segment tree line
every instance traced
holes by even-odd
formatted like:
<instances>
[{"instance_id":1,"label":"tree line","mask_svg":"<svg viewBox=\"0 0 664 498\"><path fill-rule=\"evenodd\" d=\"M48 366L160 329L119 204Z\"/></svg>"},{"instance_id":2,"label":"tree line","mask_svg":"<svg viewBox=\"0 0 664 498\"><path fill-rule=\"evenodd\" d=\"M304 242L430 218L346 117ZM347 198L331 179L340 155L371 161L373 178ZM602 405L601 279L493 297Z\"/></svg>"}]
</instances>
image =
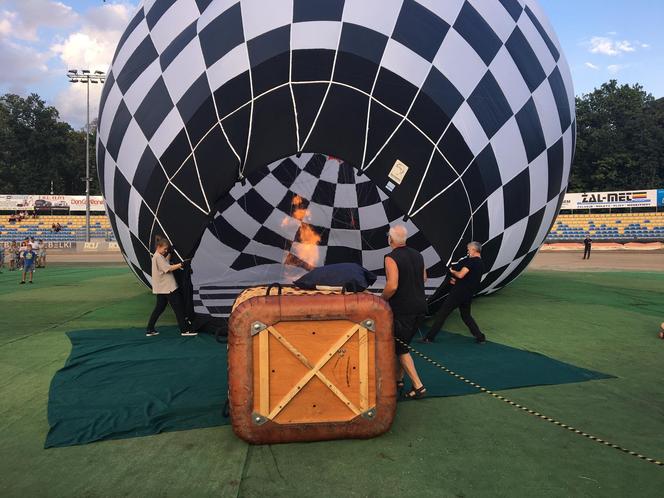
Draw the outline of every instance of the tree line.
<instances>
[{"instance_id":1,"label":"tree line","mask_svg":"<svg viewBox=\"0 0 664 498\"><path fill-rule=\"evenodd\" d=\"M592 92L576 98L577 126L577 139L576 152L570 180L569 192L664 188L664 99L657 100L640 85L619 85L617 81L611 80ZM52 184L55 194L82 194L85 190L85 130L76 130L60 119L57 109L48 105L37 93L24 97L13 94L0 95L0 194L23 194L50 193ZM95 129L93 125L90 138L91 190L93 194L100 193L96 172L95 141Z\"/></svg>"},{"instance_id":2,"label":"tree line","mask_svg":"<svg viewBox=\"0 0 664 498\"><path fill-rule=\"evenodd\" d=\"M49 194L52 189L55 194L81 194L85 192L85 156L86 130L74 130L68 123L62 121L56 108L48 105L39 95L33 93L27 97L11 94L0 95L0 194ZM99 190L96 172L94 130L92 130L90 140L91 194L98 194Z\"/></svg>"},{"instance_id":3,"label":"tree line","mask_svg":"<svg viewBox=\"0 0 664 498\"><path fill-rule=\"evenodd\" d=\"M630 190L664 188L664 99L657 100L640 85L619 85L614 79L591 92L576 98L577 128L577 145L570 181L569 192L618 190Z\"/></svg>"}]
</instances>

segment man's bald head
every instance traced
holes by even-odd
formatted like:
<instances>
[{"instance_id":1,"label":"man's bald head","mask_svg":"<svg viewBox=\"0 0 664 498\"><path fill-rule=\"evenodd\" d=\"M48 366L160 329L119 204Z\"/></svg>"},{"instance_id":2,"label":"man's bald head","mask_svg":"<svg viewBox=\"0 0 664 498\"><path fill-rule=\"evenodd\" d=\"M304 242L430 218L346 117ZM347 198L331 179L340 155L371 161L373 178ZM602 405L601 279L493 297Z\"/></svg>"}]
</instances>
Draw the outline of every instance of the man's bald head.
<instances>
[{"instance_id":1,"label":"man's bald head","mask_svg":"<svg viewBox=\"0 0 664 498\"><path fill-rule=\"evenodd\" d=\"M389 229L390 246L397 247L405 245L407 240L408 234L407 228L403 225L395 225Z\"/></svg>"}]
</instances>

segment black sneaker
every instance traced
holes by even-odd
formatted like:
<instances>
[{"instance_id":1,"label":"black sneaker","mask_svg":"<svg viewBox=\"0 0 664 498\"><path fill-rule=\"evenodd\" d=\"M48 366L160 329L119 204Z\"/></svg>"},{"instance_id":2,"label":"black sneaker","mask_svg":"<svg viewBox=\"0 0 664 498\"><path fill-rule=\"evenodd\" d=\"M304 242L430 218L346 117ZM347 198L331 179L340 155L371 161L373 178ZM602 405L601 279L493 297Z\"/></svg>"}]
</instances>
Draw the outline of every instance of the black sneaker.
<instances>
[{"instance_id":1,"label":"black sneaker","mask_svg":"<svg viewBox=\"0 0 664 498\"><path fill-rule=\"evenodd\" d=\"M33 281L30 281L27 283L32 284L33 284Z\"/></svg>"},{"instance_id":2,"label":"black sneaker","mask_svg":"<svg viewBox=\"0 0 664 498\"><path fill-rule=\"evenodd\" d=\"M154 336L159 335L159 332L155 330L151 330L153 331L146 331L146 336L150 337Z\"/></svg>"},{"instance_id":3,"label":"black sneaker","mask_svg":"<svg viewBox=\"0 0 664 498\"><path fill-rule=\"evenodd\" d=\"M26 282L25 281L21 281L20 284L25 284Z\"/></svg>"},{"instance_id":4,"label":"black sneaker","mask_svg":"<svg viewBox=\"0 0 664 498\"><path fill-rule=\"evenodd\" d=\"M487 337L483 336L480 338L476 338L475 341L478 344L486 344L486 338Z\"/></svg>"},{"instance_id":5,"label":"black sneaker","mask_svg":"<svg viewBox=\"0 0 664 498\"><path fill-rule=\"evenodd\" d=\"M192 336L197 336L198 334L197 332L189 330L189 331L180 332L182 333L180 335L184 337L187 336L187 337Z\"/></svg>"}]
</instances>

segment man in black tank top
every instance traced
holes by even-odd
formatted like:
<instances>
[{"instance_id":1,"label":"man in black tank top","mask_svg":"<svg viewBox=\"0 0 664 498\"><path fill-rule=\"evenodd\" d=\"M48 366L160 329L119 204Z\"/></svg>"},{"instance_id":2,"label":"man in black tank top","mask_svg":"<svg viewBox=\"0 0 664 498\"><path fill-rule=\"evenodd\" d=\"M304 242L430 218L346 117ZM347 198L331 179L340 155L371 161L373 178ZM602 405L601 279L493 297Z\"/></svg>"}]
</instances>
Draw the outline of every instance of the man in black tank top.
<instances>
[{"instance_id":1,"label":"man in black tank top","mask_svg":"<svg viewBox=\"0 0 664 498\"><path fill-rule=\"evenodd\" d=\"M407 346L411 341L424 319L426 311L426 301L424 289L426 274L422 255L417 251L406 246L407 232L405 226L399 225L390 229L388 241L393 250L385 258L386 285L381 297L389 302L393 312L395 345L398 362L397 388L401 390L404 386L403 377L405 372L411 380L412 388L405 396L412 399L422 398L427 392L420 379Z\"/></svg>"},{"instance_id":2,"label":"man in black tank top","mask_svg":"<svg viewBox=\"0 0 664 498\"><path fill-rule=\"evenodd\" d=\"M434 342L436 336L453 310L459 308L462 320L475 338L476 342L481 344L485 342L486 338L471 315L471 303L473 295L478 291L484 269L481 257L481 244L477 242L472 242L467 245L468 257L459 262L460 269L451 268L450 273L452 277L450 283L452 284L448 295L434 318L431 328L422 342L427 343Z\"/></svg>"}]
</instances>

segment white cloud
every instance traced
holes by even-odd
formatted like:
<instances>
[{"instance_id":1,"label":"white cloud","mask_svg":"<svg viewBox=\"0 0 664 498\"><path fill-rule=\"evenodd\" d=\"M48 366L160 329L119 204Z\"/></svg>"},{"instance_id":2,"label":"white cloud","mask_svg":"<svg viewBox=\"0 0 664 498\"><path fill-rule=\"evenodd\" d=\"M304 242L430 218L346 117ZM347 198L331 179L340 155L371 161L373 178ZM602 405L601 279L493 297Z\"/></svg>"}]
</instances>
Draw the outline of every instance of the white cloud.
<instances>
[{"instance_id":1,"label":"white cloud","mask_svg":"<svg viewBox=\"0 0 664 498\"><path fill-rule=\"evenodd\" d=\"M69 5L70 0L0 0L0 86L0 90L24 94L37 90L57 106L63 119L79 126L85 121L85 85L79 84L66 85L65 73L69 69L107 70L120 37L136 9L136 0L115 0L107 3L89 2L87 8L75 10ZM91 86L91 116L95 118L101 85ZM58 88L65 88L57 94Z\"/></svg>"},{"instance_id":2,"label":"white cloud","mask_svg":"<svg viewBox=\"0 0 664 498\"><path fill-rule=\"evenodd\" d=\"M60 61L63 75L66 70L71 69L107 70L111 61L118 42L135 9L133 5L126 3L106 4L88 10L82 17L83 22L79 30L72 32L62 39L52 44L50 48L52 52ZM72 84L56 96L55 103L65 121L76 123L84 122L86 106L85 85L79 84ZM96 117L101 85L91 85L91 118Z\"/></svg>"},{"instance_id":3,"label":"white cloud","mask_svg":"<svg viewBox=\"0 0 664 498\"><path fill-rule=\"evenodd\" d=\"M131 4L109 4L91 9L84 14L83 23L80 29L69 34L66 38L55 43L51 46L51 50L62 62L66 68L80 68L106 70L111 61L118 41L129 20L134 8Z\"/></svg>"},{"instance_id":4,"label":"white cloud","mask_svg":"<svg viewBox=\"0 0 664 498\"><path fill-rule=\"evenodd\" d=\"M64 40L51 46L52 51L60 60L67 69L77 69L106 70L112 57L119 34L109 38L109 33L105 33L87 29L71 34Z\"/></svg>"},{"instance_id":5,"label":"white cloud","mask_svg":"<svg viewBox=\"0 0 664 498\"><path fill-rule=\"evenodd\" d=\"M641 43L640 47L645 49L650 48L650 44L645 43Z\"/></svg>"},{"instance_id":6,"label":"white cloud","mask_svg":"<svg viewBox=\"0 0 664 498\"><path fill-rule=\"evenodd\" d=\"M600 69L599 66L596 65L590 62L586 62L584 65L588 68L592 69L593 70L598 70Z\"/></svg>"},{"instance_id":7,"label":"white cloud","mask_svg":"<svg viewBox=\"0 0 664 498\"><path fill-rule=\"evenodd\" d=\"M616 74L620 72L622 70L628 67L628 65L620 64L613 64L606 67L610 74Z\"/></svg>"},{"instance_id":8,"label":"white cloud","mask_svg":"<svg viewBox=\"0 0 664 498\"><path fill-rule=\"evenodd\" d=\"M66 89L58 94L55 98L54 104L60 114L61 119L72 124L76 128L81 128L85 126L87 102L86 90L86 85L78 83L71 83ZM97 117L98 113L98 109L102 86L101 84L90 84L90 117L91 121Z\"/></svg>"},{"instance_id":9,"label":"white cloud","mask_svg":"<svg viewBox=\"0 0 664 498\"><path fill-rule=\"evenodd\" d=\"M4 0L7 10L3 11L3 18L11 21L9 34L14 38L27 41L39 41L38 31L41 29L70 27L75 24L79 17L77 13L69 6L58 1L46 0Z\"/></svg>"},{"instance_id":10,"label":"white cloud","mask_svg":"<svg viewBox=\"0 0 664 498\"><path fill-rule=\"evenodd\" d=\"M16 20L17 14L14 12L3 10L0 14L0 36L4 37L11 35L13 29L13 25Z\"/></svg>"},{"instance_id":11,"label":"white cloud","mask_svg":"<svg viewBox=\"0 0 664 498\"><path fill-rule=\"evenodd\" d=\"M633 42L626 40L618 40L608 37L592 37L589 43L589 51L592 53L610 56L614 56L635 51L636 49Z\"/></svg>"},{"instance_id":12,"label":"white cloud","mask_svg":"<svg viewBox=\"0 0 664 498\"><path fill-rule=\"evenodd\" d=\"M36 83L48 75L49 71L47 64L48 56L32 48L5 38L0 38L0 66L2 69L0 72L0 85L10 91L16 93L24 93L27 85Z\"/></svg>"},{"instance_id":13,"label":"white cloud","mask_svg":"<svg viewBox=\"0 0 664 498\"><path fill-rule=\"evenodd\" d=\"M122 31L126 28L131 16L136 9L135 5L128 3L114 3L112 4L105 4L101 6L92 8L85 13L85 22L95 28L100 30L113 31Z\"/></svg>"}]
</instances>

